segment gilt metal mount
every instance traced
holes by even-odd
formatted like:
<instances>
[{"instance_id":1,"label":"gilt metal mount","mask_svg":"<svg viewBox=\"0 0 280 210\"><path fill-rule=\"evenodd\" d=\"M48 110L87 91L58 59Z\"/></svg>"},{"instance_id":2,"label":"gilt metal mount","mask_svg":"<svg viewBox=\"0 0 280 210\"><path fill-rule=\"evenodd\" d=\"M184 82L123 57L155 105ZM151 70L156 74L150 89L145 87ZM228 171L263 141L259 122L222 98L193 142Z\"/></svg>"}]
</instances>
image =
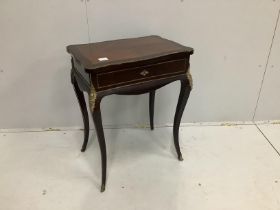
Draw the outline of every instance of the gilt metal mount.
<instances>
[{"instance_id":1,"label":"gilt metal mount","mask_svg":"<svg viewBox=\"0 0 280 210\"><path fill-rule=\"evenodd\" d=\"M89 104L91 112L93 112L95 107L96 97L97 99L97 94L95 89L93 85L91 84L90 92L89 97Z\"/></svg>"},{"instance_id":2,"label":"gilt metal mount","mask_svg":"<svg viewBox=\"0 0 280 210\"><path fill-rule=\"evenodd\" d=\"M191 89L193 89L193 81L192 76L190 72L190 68L188 68L186 75Z\"/></svg>"}]
</instances>

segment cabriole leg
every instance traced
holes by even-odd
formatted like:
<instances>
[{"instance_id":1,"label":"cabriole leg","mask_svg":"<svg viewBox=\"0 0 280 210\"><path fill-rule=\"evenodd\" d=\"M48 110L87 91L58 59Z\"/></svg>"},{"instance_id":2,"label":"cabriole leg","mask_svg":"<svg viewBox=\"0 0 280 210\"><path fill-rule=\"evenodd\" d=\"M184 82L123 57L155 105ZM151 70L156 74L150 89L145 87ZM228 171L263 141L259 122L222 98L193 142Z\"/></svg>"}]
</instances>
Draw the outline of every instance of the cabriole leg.
<instances>
[{"instance_id":1,"label":"cabriole leg","mask_svg":"<svg viewBox=\"0 0 280 210\"><path fill-rule=\"evenodd\" d=\"M74 89L77 98L79 103L83 118L84 128L84 140L81 151L84 152L86 149L88 141L89 135L89 120L88 113L84 96L83 92L81 91L79 87L76 78L75 80L75 76L73 70L71 72L71 79Z\"/></svg>"},{"instance_id":2,"label":"cabriole leg","mask_svg":"<svg viewBox=\"0 0 280 210\"><path fill-rule=\"evenodd\" d=\"M100 107L101 98L97 96L97 95L93 87L91 88L90 99L90 108L92 112L92 116L95 127L95 129L97 136L99 144L101 155L102 174L101 185L101 192L105 192L106 178L107 158L106 149L106 145L105 140L103 127L102 123L102 119Z\"/></svg>"},{"instance_id":3,"label":"cabriole leg","mask_svg":"<svg viewBox=\"0 0 280 210\"><path fill-rule=\"evenodd\" d=\"M183 159L180 149L179 140L179 129L182 116L183 112L184 112L185 106L189 97L189 96L191 89L190 85L187 79L183 80L181 80L181 86L180 93L177 106L175 115L174 120L173 132L174 138L174 143L178 158L181 162Z\"/></svg>"},{"instance_id":4,"label":"cabriole leg","mask_svg":"<svg viewBox=\"0 0 280 210\"><path fill-rule=\"evenodd\" d=\"M152 131L154 128L154 108L155 94L155 90L154 90L150 92L149 95L149 107L150 123L150 127Z\"/></svg>"}]
</instances>

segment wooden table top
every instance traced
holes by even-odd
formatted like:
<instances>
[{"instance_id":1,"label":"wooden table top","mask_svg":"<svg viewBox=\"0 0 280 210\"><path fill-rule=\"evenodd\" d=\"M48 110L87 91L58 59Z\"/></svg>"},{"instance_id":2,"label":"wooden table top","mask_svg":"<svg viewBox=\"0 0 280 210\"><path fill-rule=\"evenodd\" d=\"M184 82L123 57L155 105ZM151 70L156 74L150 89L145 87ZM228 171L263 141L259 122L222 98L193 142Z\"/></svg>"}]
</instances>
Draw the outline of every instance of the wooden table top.
<instances>
[{"instance_id":1,"label":"wooden table top","mask_svg":"<svg viewBox=\"0 0 280 210\"><path fill-rule=\"evenodd\" d=\"M175 42L162 38L158 36L145 36L147 37L134 38L117 40L86 44L75 45L71 45L67 47L67 51L75 57L81 64L85 69L92 71L109 66L135 62L157 58L170 55L175 54L183 53L188 55L193 54L193 49L189 47L186 47Z\"/></svg>"}]
</instances>

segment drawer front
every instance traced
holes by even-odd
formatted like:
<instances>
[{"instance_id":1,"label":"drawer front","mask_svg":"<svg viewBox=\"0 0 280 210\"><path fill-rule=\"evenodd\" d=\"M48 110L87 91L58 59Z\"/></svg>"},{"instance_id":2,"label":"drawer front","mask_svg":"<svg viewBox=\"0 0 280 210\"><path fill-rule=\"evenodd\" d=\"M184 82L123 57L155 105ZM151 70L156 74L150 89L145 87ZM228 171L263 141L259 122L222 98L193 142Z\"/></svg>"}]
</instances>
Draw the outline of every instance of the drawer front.
<instances>
[{"instance_id":1,"label":"drawer front","mask_svg":"<svg viewBox=\"0 0 280 210\"><path fill-rule=\"evenodd\" d=\"M186 59L179 59L181 60L176 60L159 63L153 65L149 65L140 67L125 69L110 72L102 73L97 74L97 80L98 88L103 88L116 86L120 86L143 81L149 81L154 79L163 78L167 78L176 75L185 73L187 68L187 63Z\"/></svg>"}]
</instances>

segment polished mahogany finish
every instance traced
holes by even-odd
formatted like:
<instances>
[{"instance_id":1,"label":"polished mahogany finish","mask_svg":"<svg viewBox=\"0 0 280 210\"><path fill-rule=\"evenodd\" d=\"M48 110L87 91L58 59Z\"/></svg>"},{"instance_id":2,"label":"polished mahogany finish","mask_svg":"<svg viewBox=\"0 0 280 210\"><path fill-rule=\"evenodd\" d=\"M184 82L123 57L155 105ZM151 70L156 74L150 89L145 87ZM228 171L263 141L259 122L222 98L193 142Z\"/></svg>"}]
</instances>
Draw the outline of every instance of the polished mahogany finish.
<instances>
[{"instance_id":1,"label":"polished mahogany finish","mask_svg":"<svg viewBox=\"0 0 280 210\"><path fill-rule=\"evenodd\" d=\"M84 68L88 71L96 73L96 72L105 71L109 68L110 69L114 69L118 65L125 65L130 64L134 65L134 62L138 62L142 61L146 64L148 59L155 59L162 60L169 60L173 54L172 61L175 57L180 58L184 57L185 53L193 54L193 48L186 47L172 41L164 39L158 36L148 36L146 37L137 38L131 39L125 39L95 43L78 45L71 45L67 47L67 51L83 64ZM109 59L108 61L101 62L97 59L105 57ZM156 63L155 61L150 64Z\"/></svg>"},{"instance_id":2,"label":"polished mahogany finish","mask_svg":"<svg viewBox=\"0 0 280 210\"><path fill-rule=\"evenodd\" d=\"M101 153L102 171L102 180L101 191L105 191L107 159L106 154L106 145L104 136L100 106L101 101L103 97L113 94L135 95L140 94L149 93L149 104L150 124L152 131L154 128L154 105L156 90L172 82L181 80L181 88L178 102L175 114L173 131L175 147L179 160L183 160L179 144L179 129L181 118L192 87L192 80L189 70L189 61L190 55L194 53L192 48L186 47L172 41L156 36L148 36L146 37L136 38L77 45L71 45L67 47L67 51L72 55L72 62L71 79L82 113L84 124L84 142L82 148L82 153L86 150L89 134L89 120L83 91L87 92L89 96L89 103L92 116L95 126Z\"/></svg>"}]
</instances>

